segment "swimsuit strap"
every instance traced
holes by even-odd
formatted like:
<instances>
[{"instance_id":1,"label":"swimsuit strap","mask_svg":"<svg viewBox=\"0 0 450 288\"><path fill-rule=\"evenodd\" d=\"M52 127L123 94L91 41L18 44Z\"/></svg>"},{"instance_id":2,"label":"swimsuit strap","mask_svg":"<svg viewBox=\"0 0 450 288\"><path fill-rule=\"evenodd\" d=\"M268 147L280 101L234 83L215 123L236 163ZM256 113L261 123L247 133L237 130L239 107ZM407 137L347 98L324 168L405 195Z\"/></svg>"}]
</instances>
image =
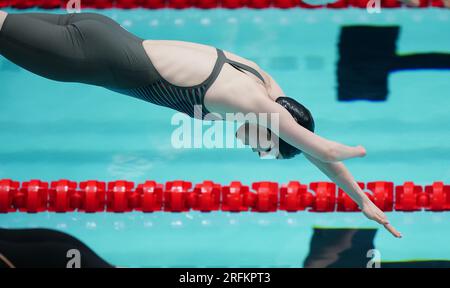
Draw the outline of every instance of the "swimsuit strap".
<instances>
[{"instance_id":1,"label":"swimsuit strap","mask_svg":"<svg viewBox=\"0 0 450 288\"><path fill-rule=\"evenodd\" d=\"M207 91L217 78L224 64L227 63L229 64L238 70L244 73L243 69L244 70L247 71L253 74L257 77L264 83L265 83L265 81L261 74L255 69L249 66L239 62L227 58L223 51L223 50L216 48L217 54L217 59L214 67L213 70L208 78L203 84L204 84L206 89L205 91Z\"/></svg>"}]
</instances>

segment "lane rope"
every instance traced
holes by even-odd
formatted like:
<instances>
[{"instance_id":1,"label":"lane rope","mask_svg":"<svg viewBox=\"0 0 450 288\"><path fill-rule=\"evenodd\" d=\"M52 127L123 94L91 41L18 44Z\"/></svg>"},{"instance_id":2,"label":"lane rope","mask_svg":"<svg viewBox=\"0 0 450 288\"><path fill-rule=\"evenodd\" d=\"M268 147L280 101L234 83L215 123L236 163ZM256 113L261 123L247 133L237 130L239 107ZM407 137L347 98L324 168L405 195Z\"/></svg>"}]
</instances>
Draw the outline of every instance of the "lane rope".
<instances>
[{"instance_id":1,"label":"lane rope","mask_svg":"<svg viewBox=\"0 0 450 288\"><path fill-rule=\"evenodd\" d=\"M307 184L294 181L284 184L267 181L255 182L248 186L236 180L225 186L208 180L197 184L183 180L169 181L164 184L151 181L136 184L125 180L106 182L95 180L84 181L79 183L69 180L61 180L49 182L34 180L20 182L4 178L0 183L0 213L9 213L18 212L37 213L46 211L59 213L72 212L84 212L88 213L103 212L121 213L135 211L148 212L182 212L195 211L208 212L215 211L238 212L273 212L280 211L295 212L299 211L320 212L359 212L357 204L345 193L332 182L314 182ZM382 211L403 211L407 212L420 211L450 211L450 186L438 181L424 186L418 185L411 181L398 185L388 181L376 181L366 183L358 182L359 186Z\"/></svg>"},{"instance_id":2,"label":"lane rope","mask_svg":"<svg viewBox=\"0 0 450 288\"><path fill-rule=\"evenodd\" d=\"M105 9L115 8L124 9L133 9L140 8L151 9L172 8L176 9L197 8L203 9L224 8L232 9L245 8L261 9L274 7L283 9L296 8L310 9L325 8L333 9L352 8L367 8L372 0L338 0L334 2L330 0L325 1L311 0L302 1L300 0L202 0L104 0L83 0L81 3L81 8ZM68 1L64 0L0 0L0 8L12 7L18 9L40 8L43 9L53 9L66 8ZM381 0L380 5L381 8L404 8L408 6L397 0ZM440 7L444 7L442 0L420 0L419 6L414 8ZM327 3L329 4L313 5L316 3Z\"/></svg>"}]
</instances>

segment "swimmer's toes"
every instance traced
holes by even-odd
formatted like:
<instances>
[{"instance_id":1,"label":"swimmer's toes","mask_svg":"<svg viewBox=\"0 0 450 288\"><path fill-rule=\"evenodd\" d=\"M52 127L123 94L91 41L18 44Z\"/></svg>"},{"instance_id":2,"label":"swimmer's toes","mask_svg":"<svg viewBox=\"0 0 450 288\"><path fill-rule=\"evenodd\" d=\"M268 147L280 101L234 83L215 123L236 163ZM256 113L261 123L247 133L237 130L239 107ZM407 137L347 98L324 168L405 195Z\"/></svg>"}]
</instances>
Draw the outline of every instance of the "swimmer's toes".
<instances>
[{"instance_id":1,"label":"swimmer's toes","mask_svg":"<svg viewBox=\"0 0 450 288\"><path fill-rule=\"evenodd\" d=\"M359 145L356 147L358 150L358 154L361 158L362 157L366 156L367 153L365 148L361 145Z\"/></svg>"}]
</instances>

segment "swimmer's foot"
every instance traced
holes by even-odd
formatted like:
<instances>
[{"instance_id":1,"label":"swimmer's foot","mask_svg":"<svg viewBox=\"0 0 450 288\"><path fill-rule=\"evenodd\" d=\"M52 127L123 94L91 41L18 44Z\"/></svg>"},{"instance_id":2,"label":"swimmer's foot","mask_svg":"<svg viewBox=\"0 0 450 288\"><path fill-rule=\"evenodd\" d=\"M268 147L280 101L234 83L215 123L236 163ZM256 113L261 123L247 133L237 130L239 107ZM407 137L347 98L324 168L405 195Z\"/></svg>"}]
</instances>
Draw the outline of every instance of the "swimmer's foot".
<instances>
[{"instance_id":1,"label":"swimmer's foot","mask_svg":"<svg viewBox=\"0 0 450 288\"><path fill-rule=\"evenodd\" d=\"M332 148L332 156L331 158L332 162L342 161L345 160L358 157L364 157L366 154L366 149L362 146L360 145L352 147L353 146L347 146L339 143L335 143L335 147Z\"/></svg>"},{"instance_id":2,"label":"swimmer's foot","mask_svg":"<svg viewBox=\"0 0 450 288\"><path fill-rule=\"evenodd\" d=\"M416 7L420 6L420 0L401 0L401 2L402 2L406 5L412 7Z\"/></svg>"}]
</instances>

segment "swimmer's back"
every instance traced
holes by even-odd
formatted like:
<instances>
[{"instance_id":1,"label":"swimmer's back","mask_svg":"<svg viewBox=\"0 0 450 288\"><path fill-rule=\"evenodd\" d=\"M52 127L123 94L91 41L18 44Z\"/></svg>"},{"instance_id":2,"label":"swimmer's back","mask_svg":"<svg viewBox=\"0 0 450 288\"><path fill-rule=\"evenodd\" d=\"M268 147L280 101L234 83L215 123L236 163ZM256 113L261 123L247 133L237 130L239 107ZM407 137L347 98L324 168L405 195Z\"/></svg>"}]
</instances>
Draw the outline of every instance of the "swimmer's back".
<instances>
[{"instance_id":1,"label":"swimmer's back","mask_svg":"<svg viewBox=\"0 0 450 288\"><path fill-rule=\"evenodd\" d=\"M217 59L217 52L215 47L196 43L182 41L166 40L145 40L143 44L146 52L157 71L166 80L175 85L186 87L196 85L206 80L213 69ZM254 62L227 51L224 51L226 57L231 60L247 65L259 71L261 69ZM257 77L250 73L246 73L251 77L258 81Z\"/></svg>"}]
</instances>

